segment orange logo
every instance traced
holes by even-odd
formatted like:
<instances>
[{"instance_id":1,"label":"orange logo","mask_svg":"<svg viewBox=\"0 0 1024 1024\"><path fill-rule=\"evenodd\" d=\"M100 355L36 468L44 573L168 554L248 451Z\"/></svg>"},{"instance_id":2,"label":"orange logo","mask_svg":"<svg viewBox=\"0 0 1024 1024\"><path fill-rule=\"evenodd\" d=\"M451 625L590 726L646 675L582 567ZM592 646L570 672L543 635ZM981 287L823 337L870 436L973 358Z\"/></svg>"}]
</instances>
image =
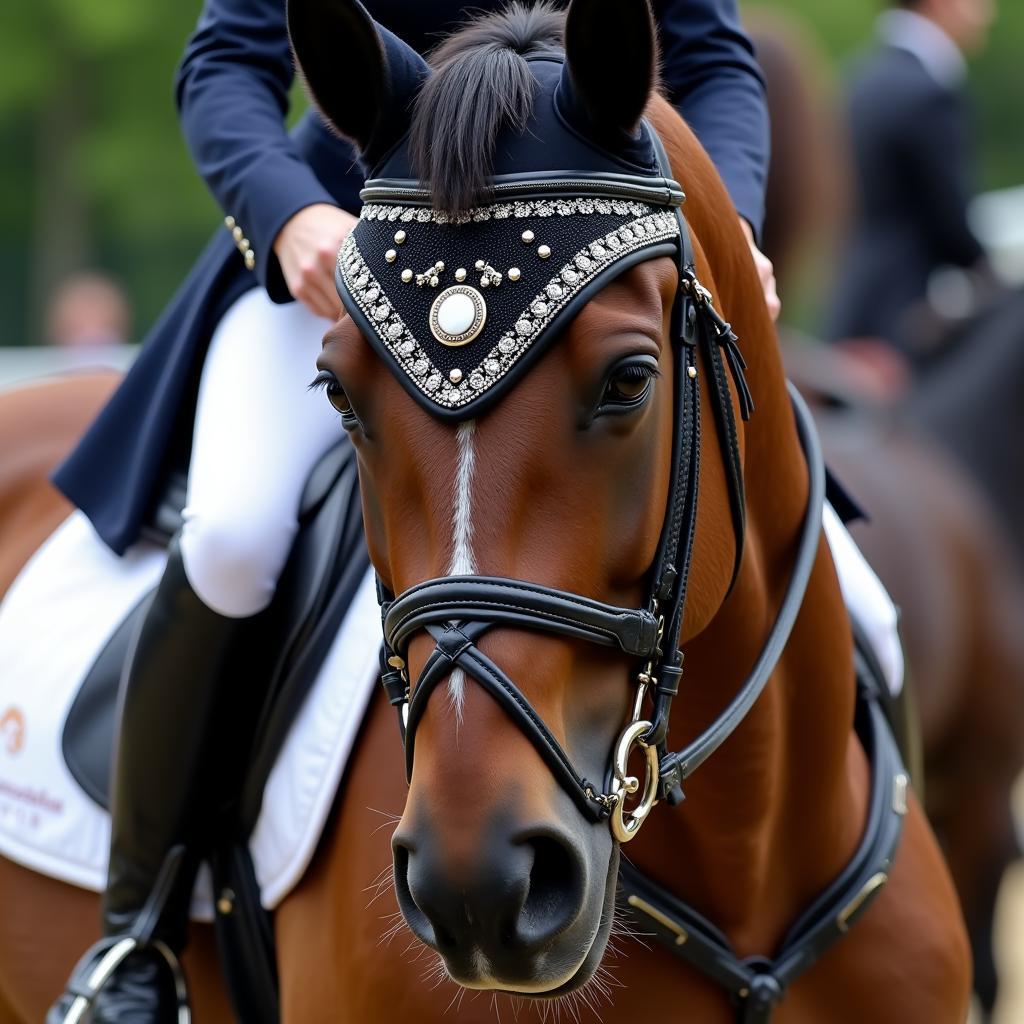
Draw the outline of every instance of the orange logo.
<instances>
[{"instance_id":1,"label":"orange logo","mask_svg":"<svg viewBox=\"0 0 1024 1024\"><path fill-rule=\"evenodd\" d=\"M10 755L17 755L24 746L25 738L25 718L21 710L12 706L5 711L0 719L0 744Z\"/></svg>"}]
</instances>

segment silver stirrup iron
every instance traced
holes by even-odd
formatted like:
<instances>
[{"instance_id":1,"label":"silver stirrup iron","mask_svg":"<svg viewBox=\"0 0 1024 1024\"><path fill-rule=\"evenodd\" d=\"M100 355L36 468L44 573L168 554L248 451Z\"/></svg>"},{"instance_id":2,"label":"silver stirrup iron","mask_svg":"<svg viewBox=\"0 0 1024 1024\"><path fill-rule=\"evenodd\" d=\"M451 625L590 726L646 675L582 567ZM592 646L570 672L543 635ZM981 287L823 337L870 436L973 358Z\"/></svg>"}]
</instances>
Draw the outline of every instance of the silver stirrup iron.
<instances>
[{"instance_id":1,"label":"silver stirrup iron","mask_svg":"<svg viewBox=\"0 0 1024 1024\"><path fill-rule=\"evenodd\" d=\"M98 996L127 958L142 947L138 939L129 936L117 941L104 952L84 980L84 992L77 993L61 1024L80 1024ZM163 941L154 941L147 947L159 953L169 968L174 982L178 1024L191 1024L187 985L182 967L176 954ZM73 978L85 972L87 963L96 956L90 950L72 973Z\"/></svg>"}]
</instances>

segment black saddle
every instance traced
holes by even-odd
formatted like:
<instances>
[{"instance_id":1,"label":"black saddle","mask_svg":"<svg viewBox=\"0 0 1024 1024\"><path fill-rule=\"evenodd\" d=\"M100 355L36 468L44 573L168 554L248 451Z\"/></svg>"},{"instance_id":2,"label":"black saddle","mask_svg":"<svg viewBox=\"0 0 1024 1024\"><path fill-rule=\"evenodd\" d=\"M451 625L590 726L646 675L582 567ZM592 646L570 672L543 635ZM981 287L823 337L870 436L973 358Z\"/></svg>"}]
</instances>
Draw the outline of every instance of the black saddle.
<instances>
[{"instance_id":1,"label":"black saddle","mask_svg":"<svg viewBox=\"0 0 1024 1024\"><path fill-rule=\"evenodd\" d=\"M248 839L259 816L265 784L291 724L312 684L369 565L363 532L355 454L346 438L323 457L309 478L301 504L300 529L270 608L253 620L244 639L245 657L225 683L227 735L218 783L224 790L221 832L210 855L218 897L217 921L220 955L239 1020L274 1020L267 1010L276 1007L276 971L272 955L272 926L262 907L248 851ZM108 808L112 754L116 737L118 690L125 662L150 598L148 594L116 629L87 676L69 712L62 737L63 756L72 775L90 798L102 807ZM146 538L165 545L179 529L185 500L185 476L174 476L145 533Z\"/></svg>"}]
</instances>

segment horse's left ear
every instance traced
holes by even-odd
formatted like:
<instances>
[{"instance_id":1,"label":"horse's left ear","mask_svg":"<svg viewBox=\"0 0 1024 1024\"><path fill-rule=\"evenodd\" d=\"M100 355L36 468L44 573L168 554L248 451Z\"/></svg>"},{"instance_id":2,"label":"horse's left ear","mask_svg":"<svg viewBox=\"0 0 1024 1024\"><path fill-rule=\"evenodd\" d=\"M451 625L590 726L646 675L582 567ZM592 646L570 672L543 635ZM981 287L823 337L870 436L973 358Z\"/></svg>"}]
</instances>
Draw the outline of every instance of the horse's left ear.
<instances>
[{"instance_id":1,"label":"horse's left ear","mask_svg":"<svg viewBox=\"0 0 1024 1024\"><path fill-rule=\"evenodd\" d=\"M409 128L409 112L419 88L430 73L429 66L417 52L374 20L358 0L287 0L288 29L298 65L316 105L337 131L355 143L365 161L371 168Z\"/></svg>"},{"instance_id":2,"label":"horse's left ear","mask_svg":"<svg viewBox=\"0 0 1024 1024\"><path fill-rule=\"evenodd\" d=\"M657 53L656 27L648 0L572 0L567 13L565 36L566 61L559 86L560 105L565 115L578 130L600 142L614 144L616 137L634 134L656 83Z\"/></svg>"}]
</instances>

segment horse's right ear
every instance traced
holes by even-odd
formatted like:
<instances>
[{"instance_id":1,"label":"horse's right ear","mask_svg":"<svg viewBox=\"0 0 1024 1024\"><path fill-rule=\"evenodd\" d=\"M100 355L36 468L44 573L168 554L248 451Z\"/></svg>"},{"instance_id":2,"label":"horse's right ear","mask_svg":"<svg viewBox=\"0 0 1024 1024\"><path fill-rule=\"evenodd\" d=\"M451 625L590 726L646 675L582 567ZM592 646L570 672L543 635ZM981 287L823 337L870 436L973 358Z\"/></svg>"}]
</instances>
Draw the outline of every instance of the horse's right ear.
<instances>
[{"instance_id":1,"label":"horse's right ear","mask_svg":"<svg viewBox=\"0 0 1024 1024\"><path fill-rule=\"evenodd\" d=\"M287 0L288 30L298 64L316 106L341 135L353 140L370 168L408 130L410 106L431 69L417 52L374 20L358 0Z\"/></svg>"}]
</instances>

